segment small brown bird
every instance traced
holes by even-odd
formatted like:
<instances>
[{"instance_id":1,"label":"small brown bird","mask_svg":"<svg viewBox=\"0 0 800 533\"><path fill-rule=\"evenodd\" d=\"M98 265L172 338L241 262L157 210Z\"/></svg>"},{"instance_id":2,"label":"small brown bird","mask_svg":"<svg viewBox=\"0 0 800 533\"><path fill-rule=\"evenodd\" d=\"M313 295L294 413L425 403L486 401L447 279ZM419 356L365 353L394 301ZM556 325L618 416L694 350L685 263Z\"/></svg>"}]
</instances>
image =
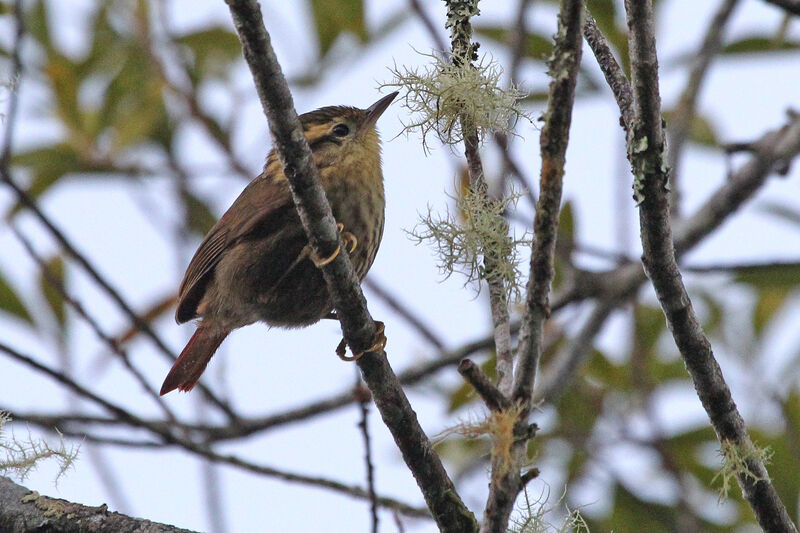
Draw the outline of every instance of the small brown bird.
<instances>
[{"instance_id":1,"label":"small brown bird","mask_svg":"<svg viewBox=\"0 0 800 533\"><path fill-rule=\"evenodd\" d=\"M176 317L178 324L201 317L197 329L168 374L160 391L161 396L175 389L189 391L194 387L218 347L232 330L260 321L270 325L290 328L307 326L331 315L333 305L319 267L336 257L317 258L310 247L293 202L287 180L276 154L272 149L260 176L250 183L209 232L192 258L180 287ZM385 204L379 138L375 123L396 96L396 91L379 100L367 109L339 106L326 107L301 115L300 119L331 208L351 257L357 276L363 280L375 258L383 233Z\"/></svg>"}]
</instances>

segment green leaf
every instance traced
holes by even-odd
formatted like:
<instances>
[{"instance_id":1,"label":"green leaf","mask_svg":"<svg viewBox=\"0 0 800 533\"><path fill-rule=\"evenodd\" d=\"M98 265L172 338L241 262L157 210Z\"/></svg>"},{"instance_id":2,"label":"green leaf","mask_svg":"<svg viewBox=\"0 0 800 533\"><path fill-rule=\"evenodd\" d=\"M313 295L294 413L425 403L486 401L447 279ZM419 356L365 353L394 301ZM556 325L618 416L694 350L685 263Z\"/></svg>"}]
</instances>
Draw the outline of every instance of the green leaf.
<instances>
[{"instance_id":1,"label":"green leaf","mask_svg":"<svg viewBox=\"0 0 800 533\"><path fill-rule=\"evenodd\" d=\"M800 42L796 41L777 40L771 36L758 35L744 38L730 43L723 47L720 53L724 55L736 55L765 53L800 49Z\"/></svg>"},{"instance_id":2,"label":"green leaf","mask_svg":"<svg viewBox=\"0 0 800 533\"><path fill-rule=\"evenodd\" d=\"M556 246L560 253L567 255L571 253L575 245L575 229L576 225L575 218L575 214L571 202L567 201L563 205L559 214L557 242Z\"/></svg>"},{"instance_id":3,"label":"green leaf","mask_svg":"<svg viewBox=\"0 0 800 533\"><path fill-rule=\"evenodd\" d=\"M362 0L311 0L311 7L320 48L320 55L325 56L339 36L344 33L350 33L354 35L363 43L367 42L369 38L364 19L364 8Z\"/></svg>"},{"instance_id":4,"label":"green leaf","mask_svg":"<svg viewBox=\"0 0 800 533\"><path fill-rule=\"evenodd\" d=\"M553 48L553 41L550 37L532 32L530 32L526 37L523 50L523 55L532 58L540 60L546 60L552 52ZM494 41L509 45L512 33L507 27L497 26L493 26L475 25L474 29L477 34L482 35Z\"/></svg>"},{"instance_id":5,"label":"green leaf","mask_svg":"<svg viewBox=\"0 0 800 533\"><path fill-rule=\"evenodd\" d=\"M789 294L786 290L770 288L767 288L760 291L753 312L753 324L754 332L760 337L763 333L765 328L773 318L782 308Z\"/></svg>"},{"instance_id":6,"label":"green leaf","mask_svg":"<svg viewBox=\"0 0 800 533\"><path fill-rule=\"evenodd\" d=\"M740 267L735 270L734 280L740 283L748 284L760 289L778 289L789 290L797 288L800 284L800 263L787 263L783 264L775 264L759 265Z\"/></svg>"},{"instance_id":7,"label":"green leaf","mask_svg":"<svg viewBox=\"0 0 800 533\"><path fill-rule=\"evenodd\" d=\"M715 294L701 290L696 292L696 296L704 305L707 309L707 315L703 316L702 328L710 335L718 333L723 322L724 314L724 310L722 305L717 299Z\"/></svg>"},{"instance_id":8,"label":"green leaf","mask_svg":"<svg viewBox=\"0 0 800 533\"><path fill-rule=\"evenodd\" d=\"M34 199L39 197L57 182L62 176L80 169L79 155L69 144L62 143L35 149L15 155L12 159L12 165L26 167L31 170L33 178L27 192ZM11 214L18 212L21 207L19 203L12 209Z\"/></svg>"},{"instance_id":9,"label":"green leaf","mask_svg":"<svg viewBox=\"0 0 800 533\"><path fill-rule=\"evenodd\" d=\"M652 352L656 346L658 340L666 328L666 321L662 308L644 305L636 305L634 313L634 337L636 341L636 349Z\"/></svg>"},{"instance_id":10,"label":"green leaf","mask_svg":"<svg viewBox=\"0 0 800 533\"><path fill-rule=\"evenodd\" d=\"M47 10L43 2L40 0L34 3L27 13L26 31L36 39L48 52L52 50L52 42L49 30L49 18Z\"/></svg>"},{"instance_id":11,"label":"green leaf","mask_svg":"<svg viewBox=\"0 0 800 533\"><path fill-rule=\"evenodd\" d=\"M39 285L44 296L60 327L63 329L66 321L66 312L65 303L62 294L65 285L64 280L64 265L62 257L58 256L54 256L47 260L44 266L48 272L40 272ZM54 282L60 289L53 286Z\"/></svg>"},{"instance_id":12,"label":"green leaf","mask_svg":"<svg viewBox=\"0 0 800 533\"><path fill-rule=\"evenodd\" d=\"M221 79L226 77L232 66L241 56L241 45L236 34L223 27L212 27L178 37L175 42L185 47L191 56L191 72L194 82L196 83L207 77Z\"/></svg>"},{"instance_id":13,"label":"green leaf","mask_svg":"<svg viewBox=\"0 0 800 533\"><path fill-rule=\"evenodd\" d=\"M78 96L80 80L76 63L66 57L55 52L51 52L43 70L49 81L54 93L56 106L55 112L58 117L73 134L75 139L83 139L80 135L84 130L84 120L78 102Z\"/></svg>"},{"instance_id":14,"label":"green leaf","mask_svg":"<svg viewBox=\"0 0 800 533\"><path fill-rule=\"evenodd\" d=\"M210 209L204 202L188 191L183 191L181 197L184 207L185 219L185 223L188 228L202 236L206 234L216 222L217 218Z\"/></svg>"},{"instance_id":15,"label":"green leaf","mask_svg":"<svg viewBox=\"0 0 800 533\"><path fill-rule=\"evenodd\" d=\"M689 140L694 143L709 147L719 147L718 137L716 133L716 129L708 118L695 114L689 129ZM674 110L663 111L663 118L669 123L674 117Z\"/></svg>"},{"instance_id":16,"label":"green leaf","mask_svg":"<svg viewBox=\"0 0 800 533\"><path fill-rule=\"evenodd\" d=\"M10 314L28 323L33 324L32 317L25 306L17 295L0 273L0 311Z\"/></svg>"}]
</instances>

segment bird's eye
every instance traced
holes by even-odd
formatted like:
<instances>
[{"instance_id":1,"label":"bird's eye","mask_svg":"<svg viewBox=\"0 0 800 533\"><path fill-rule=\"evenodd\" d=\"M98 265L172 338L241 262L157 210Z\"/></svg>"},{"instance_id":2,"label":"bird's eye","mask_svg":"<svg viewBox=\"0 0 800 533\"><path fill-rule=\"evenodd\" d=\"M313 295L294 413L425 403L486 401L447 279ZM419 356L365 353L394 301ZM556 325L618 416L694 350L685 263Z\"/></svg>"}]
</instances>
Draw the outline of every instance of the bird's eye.
<instances>
[{"instance_id":1,"label":"bird's eye","mask_svg":"<svg viewBox=\"0 0 800 533\"><path fill-rule=\"evenodd\" d=\"M339 137L344 137L348 135L350 131L349 127L345 124L339 124L335 125L332 131L334 135L338 136Z\"/></svg>"}]
</instances>

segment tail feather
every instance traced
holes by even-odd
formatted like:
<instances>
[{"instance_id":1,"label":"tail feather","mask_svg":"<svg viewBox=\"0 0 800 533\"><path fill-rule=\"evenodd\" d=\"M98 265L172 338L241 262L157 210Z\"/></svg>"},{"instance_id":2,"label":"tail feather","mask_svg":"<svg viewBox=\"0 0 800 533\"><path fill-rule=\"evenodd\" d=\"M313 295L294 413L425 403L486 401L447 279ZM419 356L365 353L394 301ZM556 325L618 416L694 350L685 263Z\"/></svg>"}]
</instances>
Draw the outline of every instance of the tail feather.
<instances>
[{"instance_id":1,"label":"tail feather","mask_svg":"<svg viewBox=\"0 0 800 533\"><path fill-rule=\"evenodd\" d=\"M165 379L160 392L162 396L175 389L186 392L194 387L217 349L230 332L209 327L201 324L187 344L176 361Z\"/></svg>"}]
</instances>

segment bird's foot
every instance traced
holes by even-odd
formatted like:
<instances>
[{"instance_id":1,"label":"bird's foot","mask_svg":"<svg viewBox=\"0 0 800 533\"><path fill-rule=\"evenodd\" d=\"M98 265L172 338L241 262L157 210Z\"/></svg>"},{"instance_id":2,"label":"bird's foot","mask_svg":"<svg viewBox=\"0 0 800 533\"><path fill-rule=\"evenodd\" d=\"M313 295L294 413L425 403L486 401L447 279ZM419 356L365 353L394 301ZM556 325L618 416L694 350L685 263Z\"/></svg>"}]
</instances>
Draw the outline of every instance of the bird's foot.
<instances>
[{"instance_id":1,"label":"bird's foot","mask_svg":"<svg viewBox=\"0 0 800 533\"><path fill-rule=\"evenodd\" d=\"M310 252L310 257L316 267L321 268L326 265L332 262L338 255L340 253L341 247L337 246L336 250L330 255L328 257L322 258L312 249Z\"/></svg>"},{"instance_id":2,"label":"bird's foot","mask_svg":"<svg viewBox=\"0 0 800 533\"><path fill-rule=\"evenodd\" d=\"M343 338L336 349L336 353L342 361L351 362L358 361L365 353L383 350L387 343L387 339L385 335L385 326L383 322L375 320L376 328L375 343L368 349L359 353L355 353L351 356L346 355L347 344L345 339Z\"/></svg>"},{"instance_id":3,"label":"bird's foot","mask_svg":"<svg viewBox=\"0 0 800 533\"><path fill-rule=\"evenodd\" d=\"M343 231L344 227L342 223L337 224L343 241L350 254L357 248L358 244L358 240L354 234L348 231Z\"/></svg>"},{"instance_id":4,"label":"bird's foot","mask_svg":"<svg viewBox=\"0 0 800 533\"><path fill-rule=\"evenodd\" d=\"M349 253L351 253L358 247L358 241L356 237L352 232L344 231L344 225L341 223L337 223L337 227L341 235L343 242ZM338 255L340 253L341 247L337 247L337 249L329 256L325 258L320 258L312 249L311 254L311 258L315 265L320 268L332 262Z\"/></svg>"}]
</instances>

